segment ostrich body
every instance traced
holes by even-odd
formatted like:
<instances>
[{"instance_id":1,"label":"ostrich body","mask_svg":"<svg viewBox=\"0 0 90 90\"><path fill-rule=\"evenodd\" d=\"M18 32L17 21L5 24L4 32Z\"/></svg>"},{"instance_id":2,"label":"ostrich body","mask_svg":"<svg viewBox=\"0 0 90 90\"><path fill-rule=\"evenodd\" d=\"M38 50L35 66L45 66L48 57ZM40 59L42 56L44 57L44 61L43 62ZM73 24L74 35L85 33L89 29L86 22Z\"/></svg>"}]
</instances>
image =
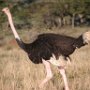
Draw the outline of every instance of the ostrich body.
<instances>
[{"instance_id":1,"label":"ostrich body","mask_svg":"<svg viewBox=\"0 0 90 90\"><path fill-rule=\"evenodd\" d=\"M61 74L64 81L65 86L65 90L69 90L68 84L65 72L65 64L66 66L65 62L66 62L71 58L68 56L74 52L76 48L79 48L87 44L90 40L90 32L87 32L81 35L77 38L69 37L70 36L65 36L57 34L53 34L51 33L38 35L37 39L31 43L24 43L20 38L17 32L16 31L15 27L14 27L11 14L8 8L4 8L2 11L7 15L9 23L10 23L10 26L12 31L19 46L25 51L32 62L36 64L43 63L45 67L46 71L47 74L45 79L43 80L39 86L40 88L44 86L45 83L53 77L52 71L51 70L50 63L57 66ZM62 63L63 62L65 63Z\"/></svg>"}]
</instances>

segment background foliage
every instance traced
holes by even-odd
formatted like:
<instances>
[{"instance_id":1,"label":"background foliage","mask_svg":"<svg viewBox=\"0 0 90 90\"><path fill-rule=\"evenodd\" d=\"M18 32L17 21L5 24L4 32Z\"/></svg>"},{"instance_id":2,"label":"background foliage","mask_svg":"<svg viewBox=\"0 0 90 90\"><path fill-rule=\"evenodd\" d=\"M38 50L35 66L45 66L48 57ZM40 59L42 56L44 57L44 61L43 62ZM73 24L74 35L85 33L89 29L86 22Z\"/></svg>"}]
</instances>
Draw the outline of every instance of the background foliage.
<instances>
[{"instance_id":1,"label":"background foliage","mask_svg":"<svg viewBox=\"0 0 90 90\"><path fill-rule=\"evenodd\" d=\"M85 16L86 21L88 17L88 22L86 22L90 24L90 0L68 0L70 1L66 0L0 0L0 26L1 30L4 23L5 25L6 21L7 23L6 18L1 11L3 7L9 7L11 9L14 19L15 23L18 28L31 28L32 26L37 27L45 27L44 21L45 17L44 19L45 14L47 17L46 16L46 20L48 16L50 20L47 22L49 22L49 26L50 28L50 24L51 22L51 27L54 26L52 23L50 16L51 17L52 15L53 19L55 16L59 16L59 17L64 19L66 16L70 15L70 16L72 20L72 24L76 24L75 23L73 20L75 20L75 15L80 14L82 14L82 16ZM55 25L55 23L58 24L55 20L53 22ZM66 26L65 24L64 26Z\"/></svg>"}]
</instances>

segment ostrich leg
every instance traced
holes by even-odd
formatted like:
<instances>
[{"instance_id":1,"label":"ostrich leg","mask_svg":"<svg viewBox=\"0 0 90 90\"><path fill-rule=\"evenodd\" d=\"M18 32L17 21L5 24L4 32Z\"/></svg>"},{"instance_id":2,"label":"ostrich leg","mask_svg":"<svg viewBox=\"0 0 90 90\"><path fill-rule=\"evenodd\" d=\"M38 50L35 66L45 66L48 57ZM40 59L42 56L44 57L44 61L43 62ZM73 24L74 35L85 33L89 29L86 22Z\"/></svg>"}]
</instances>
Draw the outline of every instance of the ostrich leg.
<instances>
[{"instance_id":1,"label":"ostrich leg","mask_svg":"<svg viewBox=\"0 0 90 90\"><path fill-rule=\"evenodd\" d=\"M43 63L45 67L46 71L47 74L45 79L43 80L39 86L41 89L43 87L46 82L47 82L53 77L51 69L50 64L48 61L42 60Z\"/></svg>"},{"instance_id":2,"label":"ostrich leg","mask_svg":"<svg viewBox=\"0 0 90 90\"><path fill-rule=\"evenodd\" d=\"M69 90L68 82L67 81L67 77L66 76L64 67L60 66L58 68L60 72L60 73L62 76L64 82L65 88L65 90Z\"/></svg>"}]
</instances>

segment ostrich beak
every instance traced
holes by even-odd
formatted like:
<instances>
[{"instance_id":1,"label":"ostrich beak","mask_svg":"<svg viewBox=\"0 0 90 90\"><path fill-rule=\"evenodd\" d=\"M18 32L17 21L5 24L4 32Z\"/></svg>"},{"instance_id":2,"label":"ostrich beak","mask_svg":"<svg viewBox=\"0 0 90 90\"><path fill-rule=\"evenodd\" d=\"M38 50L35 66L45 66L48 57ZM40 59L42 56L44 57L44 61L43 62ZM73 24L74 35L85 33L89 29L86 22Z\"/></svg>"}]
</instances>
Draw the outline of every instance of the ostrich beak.
<instances>
[{"instance_id":1,"label":"ostrich beak","mask_svg":"<svg viewBox=\"0 0 90 90\"><path fill-rule=\"evenodd\" d=\"M8 7L6 7L1 10L4 12L9 9L8 8Z\"/></svg>"}]
</instances>

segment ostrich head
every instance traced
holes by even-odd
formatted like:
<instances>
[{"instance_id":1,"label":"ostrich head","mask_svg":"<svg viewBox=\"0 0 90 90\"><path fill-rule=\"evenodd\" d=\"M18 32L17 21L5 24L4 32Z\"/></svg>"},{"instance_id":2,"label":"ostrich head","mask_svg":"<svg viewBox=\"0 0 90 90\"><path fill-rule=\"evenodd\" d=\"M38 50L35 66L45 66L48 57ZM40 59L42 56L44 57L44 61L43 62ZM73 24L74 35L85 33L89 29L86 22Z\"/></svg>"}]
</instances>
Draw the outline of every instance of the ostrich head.
<instances>
[{"instance_id":1,"label":"ostrich head","mask_svg":"<svg viewBox=\"0 0 90 90\"><path fill-rule=\"evenodd\" d=\"M90 31L87 32L83 34L84 43L88 43L86 44L90 43Z\"/></svg>"},{"instance_id":2,"label":"ostrich head","mask_svg":"<svg viewBox=\"0 0 90 90\"><path fill-rule=\"evenodd\" d=\"M8 7L5 8L1 10L7 15L10 15L10 12Z\"/></svg>"}]
</instances>

